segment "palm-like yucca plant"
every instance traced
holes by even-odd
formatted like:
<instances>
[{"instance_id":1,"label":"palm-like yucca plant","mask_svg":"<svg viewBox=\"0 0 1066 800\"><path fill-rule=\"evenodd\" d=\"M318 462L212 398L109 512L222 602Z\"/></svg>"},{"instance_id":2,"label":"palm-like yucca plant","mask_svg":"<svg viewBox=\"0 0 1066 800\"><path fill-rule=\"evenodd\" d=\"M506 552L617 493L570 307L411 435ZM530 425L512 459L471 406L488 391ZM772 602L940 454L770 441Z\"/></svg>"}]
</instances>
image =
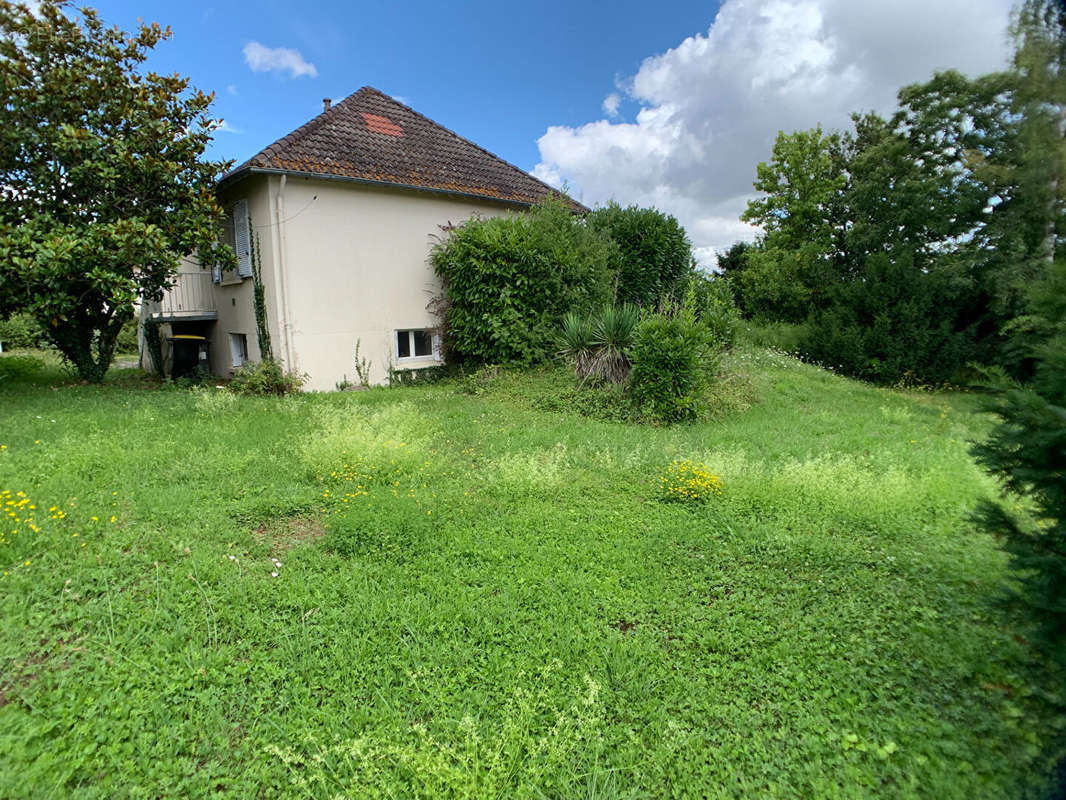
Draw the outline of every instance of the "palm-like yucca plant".
<instances>
[{"instance_id":1,"label":"palm-like yucca plant","mask_svg":"<svg viewBox=\"0 0 1066 800\"><path fill-rule=\"evenodd\" d=\"M593 351L590 373L613 383L620 383L626 380L630 370L629 349L632 345L634 332L640 320L640 310L630 303L619 306L604 307L591 321L591 328Z\"/></svg>"},{"instance_id":2,"label":"palm-like yucca plant","mask_svg":"<svg viewBox=\"0 0 1066 800\"><path fill-rule=\"evenodd\" d=\"M576 374L583 380L590 376L590 366L593 355L592 351L593 345L592 323L589 318L575 312L570 312L565 315L561 332L558 338L559 355L573 361Z\"/></svg>"}]
</instances>

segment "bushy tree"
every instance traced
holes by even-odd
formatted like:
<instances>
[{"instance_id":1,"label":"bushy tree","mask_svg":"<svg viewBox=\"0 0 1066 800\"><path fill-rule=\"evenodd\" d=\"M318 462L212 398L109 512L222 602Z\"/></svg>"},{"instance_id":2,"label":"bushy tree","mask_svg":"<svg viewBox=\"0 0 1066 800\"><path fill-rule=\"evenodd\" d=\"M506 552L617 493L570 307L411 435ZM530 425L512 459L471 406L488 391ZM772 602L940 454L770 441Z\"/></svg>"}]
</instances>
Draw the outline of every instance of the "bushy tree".
<instances>
[{"instance_id":1,"label":"bushy tree","mask_svg":"<svg viewBox=\"0 0 1066 800\"><path fill-rule=\"evenodd\" d=\"M431 261L444 286L445 345L451 360L484 363L533 363L551 357L555 352L556 334L567 311L586 311L608 302L611 288L609 261L612 245L605 235L585 225L559 200L551 199L533 208L529 213L500 218L474 219L450 230L434 248Z\"/></svg>"},{"instance_id":2,"label":"bushy tree","mask_svg":"<svg viewBox=\"0 0 1066 800\"><path fill-rule=\"evenodd\" d=\"M855 115L852 133L824 135L820 129L778 136L771 162L760 165L755 186L765 194L751 203L744 218L763 226L764 237L744 255L744 268L733 281L747 314L768 322L806 323L801 351L855 375L887 382L909 377L924 381L941 381L975 358L1005 362L1007 333L1019 311L1019 288L1033 280L1033 270L1024 267L1025 253L1032 250L1032 224L1010 163L1019 149L1019 114L1011 110L1016 78L1004 73L971 79L950 70L899 92L899 110L888 119L873 114Z\"/></svg>"},{"instance_id":3,"label":"bushy tree","mask_svg":"<svg viewBox=\"0 0 1066 800\"><path fill-rule=\"evenodd\" d=\"M1014 119L1019 120L1019 134L1002 170L1009 200L996 208L996 224L990 225L986 248L1002 265L1004 291L1000 293L1000 316L1009 320L1005 326L1004 363L1016 376L1026 380L1034 373L1034 349L1051 337L1047 316L1030 313L1028 289L1043 276L1055 259L1066 258L1063 242L1066 231L1066 149L1062 145L1066 131L1066 38L1062 34L1066 7L1051 0L1030 0L1019 7L1013 28L1016 46L1012 75L1015 81L1011 110Z\"/></svg>"},{"instance_id":4,"label":"bushy tree","mask_svg":"<svg viewBox=\"0 0 1066 800\"><path fill-rule=\"evenodd\" d=\"M675 294L692 267L691 244L684 229L674 217L656 209L633 206L624 208L612 202L591 212L587 217L587 223L590 228L607 236L615 245L611 255L610 265L616 281L616 300L621 303L630 303L644 307L650 307Z\"/></svg>"},{"instance_id":5,"label":"bushy tree","mask_svg":"<svg viewBox=\"0 0 1066 800\"><path fill-rule=\"evenodd\" d=\"M747 242L741 241L735 243L723 252L716 254L718 271L724 278L731 279L747 268L747 255L752 249L752 245Z\"/></svg>"},{"instance_id":6,"label":"bushy tree","mask_svg":"<svg viewBox=\"0 0 1066 800\"><path fill-rule=\"evenodd\" d=\"M1018 47L1015 64L1021 82L1017 109L1025 111L1023 137L1028 153L1017 164L1017 187L1032 215L1043 222L1041 242L1042 273L1027 293L1029 329L1033 337L1030 352L1034 366L1032 384L1008 389L1000 395L995 407L1000 420L987 441L975 447L976 457L1012 492L1027 499L1032 514L1022 516L998 503L984 503L978 514L986 529L1003 538L1016 578L1016 597L1031 612L1039 641L1050 655L1066 667L1066 261L1060 253L1065 190L1062 183L1066 161L1066 8L1051 0L1030 0L1021 7L1015 32ZM1032 171L1036 162L1046 166L1039 178Z\"/></svg>"},{"instance_id":7,"label":"bushy tree","mask_svg":"<svg viewBox=\"0 0 1066 800\"><path fill-rule=\"evenodd\" d=\"M811 309L823 306L825 289L831 284L843 223L841 216L841 195L847 183L844 138L838 133L825 134L820 127L811 130L778 134L770 161L758 165L754 187L764 194L749 203L741 219L761 226L765 233L757 246L743 253L743 271L734 281L742 306L749 315L766 320L798 322L806 318Z\"/></svg>"},{"instance_id":8,"label":"bushy tree","mask_svg":"<svg viewBox=\"0 0 1066 800\"><path fill-rule=\"evenodd\" d=\"M33 317L27 314L12 314L8 319L0 319L0 341L5 349L18 348L35 348L39 346L44 337L41 327Z\"/></svg>"},{"instance_id":9,"label":"bushy tree","mask_svg":"<svg viewBox=\"0 0 1066 800\"><path fill-rule=\"evenodd\" d=\"M794 249L774 246L766 243L749 251L746 259L748 267L733 281L742 304L749 316L761 321L803 322L813 309L821 305L821 297L832 283L824 277L827 266L827 255L815 242L801 244Z\"/></svg>"},{"instance_id":10,"label":"bushy tree","mask_svg":"<svg viewBox=\"0 0 1066 800\"><path fill-rule=\"evenodd\" d=\"M1059 260L1035 293L1037 309L1057 315L1054 336L1034 350L1036 366L1032 385L1005 390L994 407L1000 419L988 440L973 448L978 459L1007 489L1030 500L1033 511L1031 516L1022 516L999 503L985 502L977 514L985 529L1002 538L1017 580L1015 597L1031 611L1039 641L1066 667L1066 312L1066 262Z\"/></svg>"},{"instance_id":11,"label":"bushy tree","mask_svg":"<svg viewBox=\"0 0 1066 800\"><path fill-rule=\"evenodd\" d=\"M148 53L171 33L153 22L130 34L106 26L91 8L75 14L65 0L42 0L36 10L0 0L0 287L0 315L20 310L34 315L47 337L85 380L100 381L109 367L118 333L133 316L135 301L158 300L173 278L181 256L198 251L204 264L233 259L227 248L213 249L223 212L214 198L215 181L227 165L203 160L214 123L208 115L213 96L190 89L188 79L141 70Z\"/></svg>"},{"instance_id":12,"label":"bushy tree","mask_svg":"<svg viewBox=\"0 0 1066 800\"><path fill-rule=\"evenodd\" d=\"M738 313L745 317L750 317L752 313L747 309L742 291L741 282L743 274L749 266L748 257L755 249L751 243L742 241L735 243L724 251L716 252L716 264L717 272L721 279L727 283L731 291Z\"/></svg>"},{"instance_id":13,"label":"bushy tree","mask_svg":"<svg viewBox=\"0 0 1066 800\"><path fill-rule=\"evenodd\" d=\"M695 321L705 327L718 347L728 349L733 346L740 315L735 300L734 292L728 281L722 276L709 274L700 270L694 270L686 281L683 294L684 307L690 309Z\"/></svg>"},{"instance_id":14,"label":"bushy tree","mask_svg":"<svg viewBox=\"0 0 1066 800\"><path fill-rule=\"evenodd\" d=\"M750 202L741 219L759 225L775 246L787 249L809 242L818 244L826 253L832 248L835 233L833 211L840 193L847 184L843 161L842 136L837 133L825 134L819 126L814 129L790 133L780 132L775 140L771 161L758 164L754 188L763 194Z\"/></svg>"},{"instance_id":15,"label":"bushy tree","mask_svg":"<svg viewBox=\"0 0 1066 800\"><path fill-rule=\"evenodd\" d=\"M972 352L972 330L957 330L958 308L966 302L961 287L942 272L916 269L912 255L905 252L894 256L883 253L872 255L864 261L861 279L841 282L832 287L832 300L826 307L811 314L801 346L805 356L850 375L879 383L906 381L938 383L948 381Z\"/></svg>"}]
</instances>

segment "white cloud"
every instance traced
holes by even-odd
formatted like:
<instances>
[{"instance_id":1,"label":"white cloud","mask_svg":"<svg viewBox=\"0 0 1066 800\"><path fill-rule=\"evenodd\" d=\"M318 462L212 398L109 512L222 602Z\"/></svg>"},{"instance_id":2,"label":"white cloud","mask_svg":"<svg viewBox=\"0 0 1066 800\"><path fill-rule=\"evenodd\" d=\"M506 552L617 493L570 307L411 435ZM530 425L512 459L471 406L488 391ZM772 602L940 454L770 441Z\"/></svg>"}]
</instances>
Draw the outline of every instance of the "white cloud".
<instances>
[{"instance_id":1,"label":"white cloud","mask_svg":"<svg viewBox=\"0 0 1066 800\"><path fill-rule=\"evenodd\" d=\"M848 127L851 111L891 111L900 86L928 79L936 69L957 68L972 75L1003 68L1009 56L1007 34L1010 0L726 0L706 34L696 34L664 53L647 58L633 77L615 83L641 107L633 121L602 119L576 127L552 126L538 139L541 159L532 174L559 187L565 180L587 205L613 199L623 203L653 204L677 216L687 228L702 261L714 263L711 253L758 232L738 219L752 193L756 164L767 159L778 130ZM610 117L617 115L622 98L615 92L604 100L603 111Z\"/></svg>"},{"instance_id":2,"label":"white cloud","mask_svg":"<svg viewBox=\"0 0 1066 800\"><path fill-rule=\"evenodd\" d=\"M603 99L602 107L603 111L610 117L617 117L622 98L618 92L613 92Z\"/></svg>"},{"instance_id":3,"label":"white cloud","mask_svg":"<svg viewBox=\"0 0 1066 800\"><path fill-rule=\"evenodd\" d=\"M229 84L226 88L227 94L234 96L238 94L238 90L235 84Z\"/></svg>"},{"instance_id":4,"label":"white cloud","mask_svg":"<svg viewBox=\"0 0 1066 800\"><path fill-rule=\"evenodd\" d=\"M298 77L305 76L314 77L318 75L317 70L313 64L305 60L297 50L283 47L269 48L256 41L251 41L244 46L243 51L246 64L255 72L288 72L291 77Z\"/></svg>"}]
</instances>

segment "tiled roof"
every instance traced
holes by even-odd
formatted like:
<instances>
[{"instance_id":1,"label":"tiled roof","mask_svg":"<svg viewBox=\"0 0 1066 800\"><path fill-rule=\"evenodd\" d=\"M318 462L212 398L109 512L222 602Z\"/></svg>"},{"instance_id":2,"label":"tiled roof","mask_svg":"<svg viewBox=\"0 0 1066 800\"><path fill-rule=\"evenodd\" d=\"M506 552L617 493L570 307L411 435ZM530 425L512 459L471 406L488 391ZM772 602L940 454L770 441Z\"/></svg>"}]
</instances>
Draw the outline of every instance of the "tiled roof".
<instances>
[{"instance_id":1,"label":"tiled roof","mask_svg":"<svg viewBox=\"0 0 1066 800\"><path fill-rule=\"evenodd\" d=\"M221 179L225 182L245 172L261 170L334 177L483 197L519 204L531 204L559 192L516 167L373 88L364 87L243 163ZM572 199L562 195L579 212L587 209Z\"/></svg>"}]
</instances>

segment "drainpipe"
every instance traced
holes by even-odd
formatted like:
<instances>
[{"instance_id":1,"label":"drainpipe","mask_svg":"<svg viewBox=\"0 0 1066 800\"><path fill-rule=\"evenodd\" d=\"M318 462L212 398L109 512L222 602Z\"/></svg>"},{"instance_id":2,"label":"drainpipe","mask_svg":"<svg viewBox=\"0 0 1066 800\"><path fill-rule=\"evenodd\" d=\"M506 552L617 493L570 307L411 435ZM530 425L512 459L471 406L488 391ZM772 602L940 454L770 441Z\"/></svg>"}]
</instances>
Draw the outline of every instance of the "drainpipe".
<instances>
[{"instance_id":1,"label":"drainpipe","mask_svg":"<svg viewBox=\"0 0 1066 800\"><path fill-rule=\"evenodd\" d=\"M277 289L279 313L279 330L281 334L286 365L289 370L295 369L288 304L288 276L285 263L286 242L284 228L284 193L288 176L282 173L276 199L275 207L277 239L277 257L275 261L275 285Z\"/></svg>"}]
</instances>

